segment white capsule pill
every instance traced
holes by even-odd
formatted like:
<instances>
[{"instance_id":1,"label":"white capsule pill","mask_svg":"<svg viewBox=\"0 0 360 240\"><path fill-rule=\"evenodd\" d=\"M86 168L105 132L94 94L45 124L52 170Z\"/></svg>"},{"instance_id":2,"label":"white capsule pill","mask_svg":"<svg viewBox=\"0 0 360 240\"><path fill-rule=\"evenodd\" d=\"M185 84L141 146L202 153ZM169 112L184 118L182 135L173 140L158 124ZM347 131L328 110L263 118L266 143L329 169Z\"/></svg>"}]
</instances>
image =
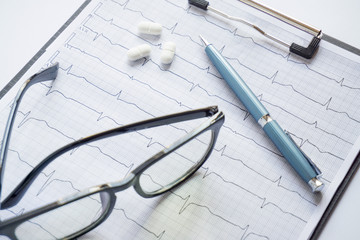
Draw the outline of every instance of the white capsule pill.
<instances>
[{"instance_id":1,"label":"white capsule pill","mask_svg":"<svg viewBox=\"0 0 360 240\"><path fill-rule=\"evenodd\" d=\"M151 51L151 47L147 44L143 44L136 47L129 49L127 53L127 56L130 61L135 61L144 57L145 57L149 55Z\"/></svg>"},{"instance_id":2,"label":"white capsule pill","mask_svg":"<svg viewBox=\"0 0 360 240\"><path fill-rule=\"evenodd\" d=\"M140 33L154 35L160 35L162 31L162 26L161 24L147 21L143 21L138 24L138 30Z\"/></svg>"},{"instance_id":3,"label":"white capsule pill","mask_svg":"<svg viewBox=\"0 0 360 240\"><path fill-rule=\"evenodd\" d=\"M175 55L176 48L176 44L173 42L165 42L162 47L161 58L161 62L164 64L170 64L172 62Z\"/></svg>"}]
</instances>

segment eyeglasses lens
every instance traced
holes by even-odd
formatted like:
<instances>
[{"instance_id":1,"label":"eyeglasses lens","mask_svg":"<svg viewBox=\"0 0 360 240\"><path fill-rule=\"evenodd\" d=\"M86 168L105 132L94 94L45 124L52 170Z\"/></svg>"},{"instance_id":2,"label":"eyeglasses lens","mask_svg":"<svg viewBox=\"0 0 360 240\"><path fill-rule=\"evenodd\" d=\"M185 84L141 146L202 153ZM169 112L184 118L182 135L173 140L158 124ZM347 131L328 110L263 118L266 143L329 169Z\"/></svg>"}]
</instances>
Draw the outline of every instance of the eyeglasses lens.
<instances>
[{"instance_id":1,"label":"eyeglasses lens","mask_svg":"<svg viewBox=\"0 0 360 240\"><path fill-rule=\"evenodd\" d=\"M37 216L21 224L16 228L15 233L16 236L19 240L28 239L30 235L32 239L47 239L45 240L54 239L58 239L66 237L84 229L90 226L102 217L106 212L110 203L110 195L106 192L100 192L102 193L97 193L62 206L45 213Z\"/></svg>"},{"instance_id":2,"label":"eyeglasses lens","mask_svg":"<svg viewBox=\"0 0 360 240\"><path fill-rule=\"evenodd\" d=\"M198 166L202 164L203 157L208 151L213 138L212 131L206 131L182 146L175 151L166 156L143 172L140 176L139 180L140 186L145 193L150 195L165 191L173 186L187 176L197 170Z\"/></svg>"}]
</instances>

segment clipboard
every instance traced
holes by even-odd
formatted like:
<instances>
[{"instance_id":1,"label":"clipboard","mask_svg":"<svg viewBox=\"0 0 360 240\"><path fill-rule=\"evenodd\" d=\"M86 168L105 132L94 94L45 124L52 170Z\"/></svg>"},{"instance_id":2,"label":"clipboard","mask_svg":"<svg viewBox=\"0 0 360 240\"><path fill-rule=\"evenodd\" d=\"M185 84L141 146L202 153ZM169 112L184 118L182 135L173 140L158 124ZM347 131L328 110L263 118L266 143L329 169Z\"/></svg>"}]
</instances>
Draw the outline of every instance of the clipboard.
<instances>
[{"instance_id":1,"label":"clipboard","mask_svg":"<svg viewBox=\"0 0 360 240\"><path fill-rule=\"evenodd\" d=\"M86 0L81 6L71 17L37 53L19 72L0 92L0 99L15 85L24 74L34 63L38 59L42 56L45 51L56 39L71 23L82 11L92 0ZM337 202L345 190L347 185L356 171L360 165L360 155L358 154L356 158L348 172L346 176L343 180L336 193L333 197L331 201L311 237L311 239L316 239L319 235L328 218L330 217L332 211L336 206ZM301 23L298 27L296 20L289 18L282 14L264 6L257 3L251 0L240 0L240 1L268 14L281 20L284 21L293 26L301 29ZM321 35L321 40L326 41L330 43L340 47L357 55L360 55L360 50L352 46L334 38L320 31L313 31L316 36L313 38L317 38ZM312 55L312 57L316 57L316 55ZM320 46L322 41L319 41Z\"/></svg>"}]
</instances>

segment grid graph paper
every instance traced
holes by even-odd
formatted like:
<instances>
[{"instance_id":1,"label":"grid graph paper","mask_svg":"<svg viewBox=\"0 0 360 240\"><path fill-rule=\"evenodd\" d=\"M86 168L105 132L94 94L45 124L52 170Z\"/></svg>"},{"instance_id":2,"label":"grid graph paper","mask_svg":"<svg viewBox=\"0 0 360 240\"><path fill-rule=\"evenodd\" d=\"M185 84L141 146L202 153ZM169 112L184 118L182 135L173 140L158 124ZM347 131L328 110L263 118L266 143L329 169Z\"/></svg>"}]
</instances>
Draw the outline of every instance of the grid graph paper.
<instances>
[{"instance_id":1,"label":"grid graph paper","mask_svg":"<svg viewBox=\"0 0 360 240\"><path fill-rule=\"evenodd\" d=\"M348 168L353 160L351 153L359 149L358 139L360 134L360 64L336 52L329 46L321 46L313 60L305 60L288 53L286 49L274 45L244 26L220 18L189 6L185 0L156 0L152 1L132 0L92 1L80 16L80 24L72 26L64 34L62 42L56 41L40 63L45 67L59 61L60 67L56 81L36 85L29 90L20 107L14 127L5 171L3 197L7 195L40 160L63 145L90 134L129 123L176 112L216 105L225 113L226 119L213 153L198 173L182 186L163 196L152 199L141 199L132 188L118 194L115 209L107 221L86 235L85 239L292 239L310 235L333 193L342 178L341 169ZM136 165L184 133L168 126L158 129L112 139L76 150L69 156L49 165L38 178L20 203L14 207L0 212L3 220L88 187L124 178ZM272 115L323 172L323 178L326 186L321 194L313 194L291 168L226 84L208 59L199 38L199 33L215 45L234 67ZM308 39L281 28L242 9L242 5L234 0L214 1L213 6L256 23L268 31L277 33L287 40L306 44ZM136 26L141 20L162 23L163 31L159 38L138 33ZM171 65L161 65L160 58L162 43L173 40L177 45L176 57ZM128 49L146 43L153 48L150 56L130 63L125 55ZM0 125L4 128L15 91L11 90L1 103ZM181 129L190 130L193 125L186 123Z\"/></svg>"}]
</instances>

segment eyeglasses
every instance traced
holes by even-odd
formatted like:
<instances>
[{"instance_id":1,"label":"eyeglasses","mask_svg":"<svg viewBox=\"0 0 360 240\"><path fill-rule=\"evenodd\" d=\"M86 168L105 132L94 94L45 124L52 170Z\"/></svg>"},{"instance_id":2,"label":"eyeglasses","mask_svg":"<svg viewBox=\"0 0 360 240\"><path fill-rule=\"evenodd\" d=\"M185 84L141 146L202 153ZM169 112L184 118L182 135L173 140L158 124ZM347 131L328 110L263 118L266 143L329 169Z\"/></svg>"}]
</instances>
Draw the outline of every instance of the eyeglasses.
<instances>
[{"instance_id":1,"label":"eyeglasses","mask_svg":"<svg viewBox=\"0 0 360 240\"><path fill-rule=\"evenodd\" d=\"M115 193L126 189L132 186L139 195L146 198L154 197L169 191L185 181L200 168L209 156L215 143L224 120L224 114L215 106L173 114L142 121L95 134L71 143L53 152L35 167L1 204L1 209L9 208L17 204L35 179L48 164L65 153L90 143L114 136L175 123L207 117L207 120L163 150L155 154L132 171L122 180L103 184L92 187L21 215L0 223L0 234L5 235L13 239L28 239L30 234L32 239L48 239L73 238L83 235L105 221L111 213L115 205L116 199ZM10 135L17 108L24 93L33 83L56 79L58 63L30 78L19 91L11 111L6 128L2 145L0 164L0 179L2 184L2 179Z\"/></svg>"}]
</instances>

